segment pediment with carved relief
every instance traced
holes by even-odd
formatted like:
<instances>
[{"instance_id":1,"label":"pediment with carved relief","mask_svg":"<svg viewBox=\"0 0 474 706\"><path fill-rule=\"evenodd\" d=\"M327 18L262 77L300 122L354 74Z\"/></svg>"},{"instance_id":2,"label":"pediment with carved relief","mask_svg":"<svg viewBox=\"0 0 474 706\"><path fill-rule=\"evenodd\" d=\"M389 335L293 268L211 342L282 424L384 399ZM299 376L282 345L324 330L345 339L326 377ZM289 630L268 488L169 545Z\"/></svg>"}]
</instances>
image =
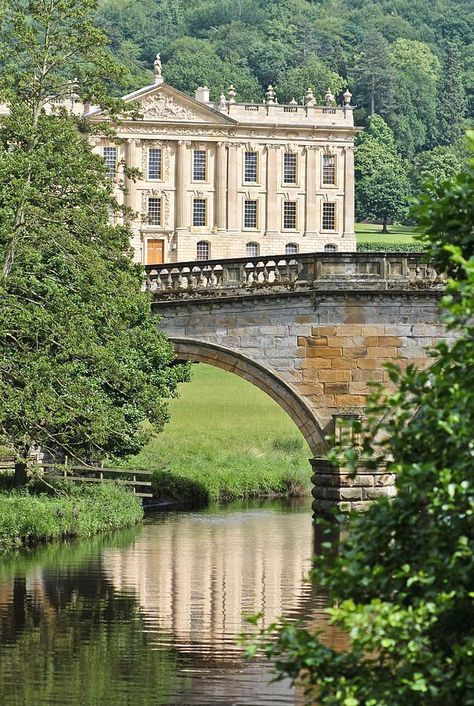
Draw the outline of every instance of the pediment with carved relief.
<instances>
[{"instance_id":1,"label":"pediment with carved relief","mask_svg":"<svg viewBox=\"0 0 474 706\"><path fill-rule=\"evenodd\" d=\"M194 120L198 117L194 111L192 111L176 102L173 97L162 93L156 93L143 98L140 102L140 111L145 119L156 120L180 120L187 121Z\"/></svg>"},{"instance_id":2,"label":"pediment with carved relief","mask_svg":"<svg viewBox=\"0 0 474 706\"><path fill-rule=\"evenodd\" d=\"M227 117L170 86L164 84L141 95L134 93L125 99L132 100L138 104L138 109L143 119L152 121L191 122L226 124L235 122Z\"/></svg>"}]
</instances>

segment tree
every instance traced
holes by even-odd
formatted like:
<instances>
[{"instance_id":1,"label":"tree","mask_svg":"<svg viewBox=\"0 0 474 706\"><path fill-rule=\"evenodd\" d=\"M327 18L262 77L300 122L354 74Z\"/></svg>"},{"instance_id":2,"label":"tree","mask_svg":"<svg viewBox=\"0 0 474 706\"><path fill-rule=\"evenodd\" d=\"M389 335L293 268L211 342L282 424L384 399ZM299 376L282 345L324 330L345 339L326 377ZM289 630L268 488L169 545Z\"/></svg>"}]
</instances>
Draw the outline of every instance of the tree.
<instances>
[{"instance_id":1,"label":"tree","mask_svg":"<svg viewBox=\"0 0 474 706\"><path fill-rule=\"evenodd\" d=\"M327 68L321 60L313 56L307 63L302 66L290 69L280 76L276 89L279 101L282 103L288 103L294 98L300 102L303 100L307 93L308 87L311 87L318 102L322 105L325 94L329 88L336 96L344 89L344 82L341 76Z\"/></svg>"},{"instance_id":2,"label":"tree","mask_svg":"<svg viewBox=\"0 0 474 706\"><path fill-rule=\"evenodd\" d=\"M401 152L404 156L410 158L418 151L429 146L432 141L437 117L436 109L437 85L440 69L439 61L427 45L422 42L409 40L400 38L395 41L390 52L393 77L393 109L387 121L393 130Z\"/></svg>"},{"instance_id":3,"label":"tree","mask_svg":"<svg viewBox=\"0 0 474 706\"><path fill-rule=\"evenodd\" d=\"M437 187L455 176L462 171L463 163L462 157L457 150L450 146L443 146L417 154L414 159L411 171L412 195L419 196L424 192L434 195Z\"/></svg>"},{"instance_id":4,"label":"tree","mask_svg":"<svg viewBox=\"0 0 474 706\"><path fill-rule=\"evenodd\" d=\"M362 447L336 450L331 457L334 463L347 465L355 475L360 466L385 463L397 479L397 498L380 500L365 514L353 517L338 558L319 558L311 579L327 588L330 598L332 621L348 634L349 647L338 653L322 644L317 635L293 623L281 624L275 638L266 642L266 653L274 660L280 677L289 676L306 684L313 700L322 706L464 706L474 703L472 668L474 613L472 597L474 570L472 538L474 534L474 487L472 469L472 430L474 426L474 255L463 259L460 248L452 244L438 252L458 268L459 280L450 282L442 304L446 323L455 338L452 344L440 343L432 351L433 366L422 371L409 367L404 374L396 365L389 366L391 379L398 385L397 391L383 398L380 391L373 398ZM456 199L460 189L473 199L474 171L472 165L467 173L445 186L443 198L426 198L417 213L436 251L440 243L451 240L453 215L464 233L473 232L474 212Z\"/></svg>"},{"instance_id":5,"label":"tree","mask_svg":"<svg viewBox=\"0 0 474 706\"><path fill-rule=\"evenodd\" d=\"M462 79L462 70L459 49L455 43L450 43L447 48L438 88L437 121L436 140L439 145L450 145L461 139L466 111L466 97Z\"/></svg>"},{"instance_id":6,"label":"tree","mask_svg":"<svg viewBox=\"0 0 474 706\"><path fill-rule=\"evenodd\" d=\"M390 60L389 45L386 39L380 33L371 29L362 36L361 51L357 56L355 65L353 70L355 81L354 91L371 115L380 114L386 118L391 106L391 92L392 72Z\"/></svg>"},{"instance_id":7,"label":"tree","mask_svg":"<svg viewBox=\"0 0 474 706\"><path fill-rule=\"evenodd\" d=\"M136 452L150 434L160 429L168 417L166 399L175 394L177 383L186 377L186 367L170 367L174 353L164 334L158 333L151 313L149 297L142 291L143 275L140 267L131 261L128 228L109 225L109 210L117 208L101 157L91 154L84 125L61 106L71 88L65 78L77 75L78 89L91 99L113 107L107 99L102 77L119 75L106 50L106 39L90 20L95 0L11 0L2 28L4 67L0 79L0 92L8 101L11 113L0 124L0 255L2 269L0 279L0 441L15 453L17 482L24 482L30 451L38 445L60 459L65 454L76 460L100 459L106 456L123 457ZM151 422L151 432L145 432L143 421Z\"/></svg>"},{"instance_id":8,"label":"tree","mask_svg":"<svg viewBox=\"0 0 474 706\"><path fill-rule=\"evenodd\" d=\"M358 218L381 220L383 225L382 232L387 233L387 223L402 218L406 213L409 185L405 164L397 152L392 132L381 116L375 115L369 118L366 131L359 136L355 162L356 178L356 205Z\"/></svg>"}]
</instances>

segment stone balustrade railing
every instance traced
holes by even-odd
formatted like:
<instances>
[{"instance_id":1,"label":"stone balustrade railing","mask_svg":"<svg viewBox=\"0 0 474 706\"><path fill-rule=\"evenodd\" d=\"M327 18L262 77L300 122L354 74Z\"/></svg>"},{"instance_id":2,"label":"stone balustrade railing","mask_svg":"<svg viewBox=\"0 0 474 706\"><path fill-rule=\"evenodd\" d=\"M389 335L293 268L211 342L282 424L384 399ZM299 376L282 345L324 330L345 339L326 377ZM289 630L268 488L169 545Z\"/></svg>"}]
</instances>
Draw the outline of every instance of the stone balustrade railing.
<instances>
[{"instance_id":1,"label":"stone balustrade railing","mask_svg":"<svg viewBox=\"0 0 474 706\"><path fill-rule=\"evenodd\" d=\"M146 267L146 288L158 298L190 297L215 295L222 296L234 294L238 291L242 294L268 291L312 289L334 290L342 288L347 291L370 289L425 289L442 288L443 280L428 263L423 262L423 254L401 253L365 253L317 253L290 255L171 263Z\"/></svg>"}]
</instances>

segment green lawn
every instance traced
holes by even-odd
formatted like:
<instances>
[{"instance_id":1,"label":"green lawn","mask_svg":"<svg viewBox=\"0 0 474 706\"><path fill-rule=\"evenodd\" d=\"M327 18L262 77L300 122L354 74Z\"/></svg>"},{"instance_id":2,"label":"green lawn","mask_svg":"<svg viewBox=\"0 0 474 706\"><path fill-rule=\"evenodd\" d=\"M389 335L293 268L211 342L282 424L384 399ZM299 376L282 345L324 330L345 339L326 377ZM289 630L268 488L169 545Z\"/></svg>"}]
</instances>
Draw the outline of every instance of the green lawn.
<instances>
[{"instance_id":1,"label":"green lawn","mask_svg":"<svg viewBox=\"0 0 474 706\"><path fill-rule=\"evenodd\" d=\"M388 242L395 243L411 243L416 233L412 226L393 225L388 227L389 233L384 235L381 231L383 227L379 224L356 223L355 228L358 242L377 243L383 243Z\"/></svg>"},{"instance_id":2,"label":"green lawn","mask_svg":"<svg viewBox=\"0 0 474 706\"><path fill-rule=\"evenodd\" d=\"M137 466L157 470L158 497L183 501L200 501L249 497L267 493L309 494L311 470L309 462L310 451L296 426L277 404L257 388L233 374L202 364L193 366L193 382L182 385L180 398L171 402L172 419L163 432L129 463L129 467Z\"/></svg>"}]
</instances>

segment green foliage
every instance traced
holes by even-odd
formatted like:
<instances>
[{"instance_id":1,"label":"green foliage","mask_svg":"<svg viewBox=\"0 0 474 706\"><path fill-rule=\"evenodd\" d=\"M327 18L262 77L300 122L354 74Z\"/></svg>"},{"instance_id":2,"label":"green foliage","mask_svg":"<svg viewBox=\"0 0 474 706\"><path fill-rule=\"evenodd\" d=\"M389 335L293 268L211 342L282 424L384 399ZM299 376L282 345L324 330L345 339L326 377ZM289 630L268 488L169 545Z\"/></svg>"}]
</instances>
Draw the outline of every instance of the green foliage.
<instances>
[{"instance_id":1,"label":"green foliage","mask_svg":"<svg viewBox=\"0 0 474 706\"><path fill-rule=\"evenodd\" d=\"M452 257L452 253L446 246L457 246L465 259L469 259L474 252L474 158L468 160L467 168L456 178L432 186L433 196L427 194L419 196L419 205L417 211L418 220L425 232L424 241L428 246L428 252L436 268L450 273L463 275L463 270L458 261ZM468 142L471 148L471 155L474 151L474 133L468 133Z\"/></svg>"},{"instance_id":2,"label":"green foliage","mask_svg":"<svg viewBox=\"0 0 474 706\"><path fill-rule=\"evenodd\" d=\"M433 252L440 246L439 259L446 262L448 254L457 269L458 279L450 281L442 304L447 325L453 335L453 343L440 343L431 351L433 365L424 371L409 367L404 374L395 364L388 366L392 380L398 385L395 393L384 395L381 390L374 394L366 424L356 424L357 431L365 430L362 448L335 449L330 460L356 473L360 465L371 468L384 464L396 475L397 498L379 500L367 513L354 516L338 557L319 557L311 578L329 591L331 621L348 634L350 646L339 653L327 647L311 631L285 622L274 640L266 643L266 653L274 659L279 675L302 679L320 706L457 706L474 704L472 669L474 613L472 597L473 574L474 499L472 470L474 414L474 256L464 260L457 245L444 246L443 239L451 233L452 219L457 218L458 242L464 247L463 233L474 230L473 210L454 197L458 189L472 200L472 173L458 178L434 199L425 198L417 213L429 228Z\"/></svg>"},{"instance_id":3,"label":"green foliage","mask_svg":"<svg viewBox=\"0 0 474 706\"><path fill-rule=\"evenodd\" d=\"M50 116L46 108L51 94L64 97L64 74L89 81L89 90L98 96L105 90L101 82L102 63L91 44L105 42L99 30L91 29L87 14L95 4L91 1L63 0L29 3L26 18L14 19L25 3L13 0L2 28L12 25L12 34L3 36L3 53L18 56L18 64L0 74L0 90L10 98L10 115L2 119L0 130L0 291L0 341L2 364L0 371L0 442L13 450L19 462L27 458L32 446L40 446L58 457L65 453L76 459L100 458L106 455L121 457L137 452L146 439L141 422L147 418L157 431L167 419L166 399L175 393L177 382L185 378L185 367L169 367L174 352L163 334L157 332L147 296L142 291L142 271L130 258L128 228L109 225L109 209L119 212L101 157L91 154L83 126L62 111Z\"/></svg>"},{"instance_id":4,"label":"green foliage","mask_svg":"<svg viewBox=\"0 0 474 706\"><path fill-rule=\"evenodd\" d=\"M456 44L450 43L447 49L441 77L438 87L438 107L436 141L442 145L449 145L457 142L462 136L464 128L464 120L466 113L466 97L462 79L462 64L459 49Z\"/></svg>"},{"instance_id":5,"label":"green foliage","mask_svg":"<svg viewBox=\"0 0 474 706\"><path fill-rule=\"evenodd\" d=\"M450 146L438 146L431 150L422 152L415 156L412 166L411 171L412 194L417 197L426 192L431 196L435 195L437 186L454 177L462 170L464 163L459 151Z\"/></svg>"},{"instance_id":6,"label":"green foliage","mask_svg":"<svg viewBox=\"0 0 474 706\"><path fill-rule=\"evenodd\" d=\"M193 381L184 386L179 398L171 403L171 422L157 438L152 441L127 465L155 470L154 492L161 499L175 501L180 504L202 505L211 500L238 499L273 493L288 495L309 495L311 470L308 461L310 452L300 432L284 411L261 391L235 375L206 365L193 366Z\"/></svg>"},{"instance_id":7,"label":"green foliage","mask_svg":"<svg viewBox=\"0 0 474 706\"><path fill-rule=\"evenodd\" d=\"M357 252L398 252L402 253L417 252L423 252L427 250L427 248L425 244L418 242L404 243L387 241L375 242L357 242Z\"/></svg>"},{"instance_id":8,"label":"green foliage","mask_svg":"<svg viewBox=\"0 0 474 706\"><path fill-rule=\"evenodd\" d=\"M323 103L324 94L330 89L336 97L343 89L344 85L344 79L336 73L327 68L322 61L315 57L309 60L304 66L289 69L278 82L276 89L279 101L288 103L294 98L301 103L305 97L308 87L312 88L317 101L321 104Z\"/></svg>"},{"instance_id":9,"label":"green foliage","mask_svg":"<svg viewBox=\"0 0 474 706\"><path fill-rule=\"evenodd\" d=\"M104 483L95 487L80 486L71 495L54 497L46 494L34 495L25 490L0 493L0 551L17 548L43 542L68 538L90 536L96 533L133 525L140 521L143 515L140 499L117 485Z\"/></svg>"},{"instance_id":10,"label":"green foliage","mask_svg":"<svg viewBox=\"0 0 474 706\"><path fill-rule=\"evenodd\" d=\"M368 119L366 131L359 136L355 162L356 178L356 210L358 218L382 220L385 230L388 222L402 219L406 213L409 190L409 184L405 164L397 152L393 134L381 116L373 115Z\"/></svg>"}]
</instances>

